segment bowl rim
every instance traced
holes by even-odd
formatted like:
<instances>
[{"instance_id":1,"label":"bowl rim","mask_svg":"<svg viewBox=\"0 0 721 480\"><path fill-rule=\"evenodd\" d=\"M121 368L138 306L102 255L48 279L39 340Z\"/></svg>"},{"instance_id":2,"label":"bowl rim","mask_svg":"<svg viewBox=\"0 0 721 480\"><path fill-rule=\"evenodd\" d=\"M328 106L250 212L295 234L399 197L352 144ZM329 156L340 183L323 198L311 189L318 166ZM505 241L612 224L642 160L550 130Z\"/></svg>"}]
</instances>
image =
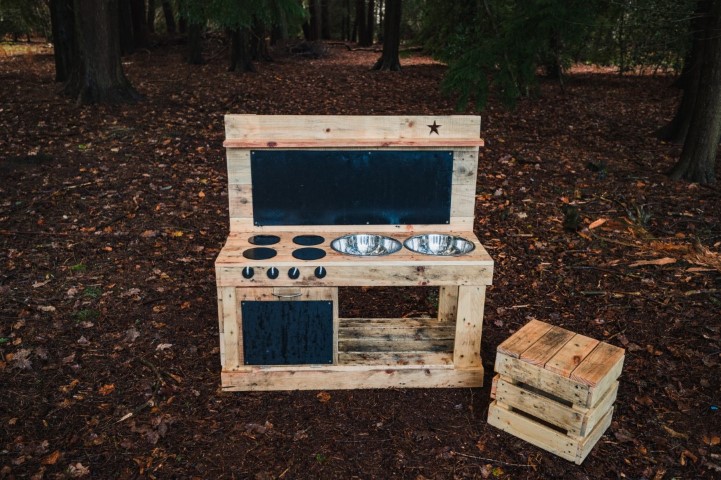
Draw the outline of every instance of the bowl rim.
<instances>
[{"instance_id":1,"label":"bowl rim","mask_svg":"<svg viewBox=\"0 0 721 480\"><path fill-rule=\"evenodd\" d=\"M455 256L453 257L463 256L468 254L475 250L476 246L474 242L463 237L445 233L438 233L430 232L426 233L416 234L404 240L403 245L405 248L414 253L431 256ZM454 241L461 240L470 245L470 249L462 253L450 254L442 254L422 252L412 248L408 245L411 241L421 237L426 237L432 235L437 235L446 237L450 237Z\"/></svg>"},{"instance_id":2,"label":"bowl rim","mask_svg":"<svg viewBox=\"0 0 721 480\"><path fill-rule=\"evenodd\" d=\"M355 233L343 235L334 239L329 243L332 250L343 255L349 255L359 257L375 257L391 255L403 249L403 242L389 236L373 233ZM377 237L381 239L390 241L394 246L398 245L396 249L392 251L386 251L385 253L375 254L358 254L339 250L336 246L336 242L352 237L360 236L361 235Z\"/></svg>"}]
</instances>

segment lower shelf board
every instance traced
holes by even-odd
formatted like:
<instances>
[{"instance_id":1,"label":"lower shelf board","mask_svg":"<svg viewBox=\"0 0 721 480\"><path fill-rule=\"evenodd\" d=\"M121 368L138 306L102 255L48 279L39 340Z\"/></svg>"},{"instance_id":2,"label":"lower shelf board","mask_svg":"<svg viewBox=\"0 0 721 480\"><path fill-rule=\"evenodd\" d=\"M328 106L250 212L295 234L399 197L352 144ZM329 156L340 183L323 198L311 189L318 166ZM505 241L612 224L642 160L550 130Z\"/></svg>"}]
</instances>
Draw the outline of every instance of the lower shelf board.
<instances>
[{"instance_id":1,"label":"lower shelf board","mask_svg":"<svg viewBox=\"0 0 721 480\"><path fill-rule=\"evenodd\" d=\"M236 371L225 371L221 373L222 388L226 391L310 390L329 390L375 388L452 388L481 387L483 383L483 367L465 370L456 369L451 365L384 365L369 366L365 365L333 365L331 366L284 366L262 367L244 367Z\"/></svg>"}]
</instances>

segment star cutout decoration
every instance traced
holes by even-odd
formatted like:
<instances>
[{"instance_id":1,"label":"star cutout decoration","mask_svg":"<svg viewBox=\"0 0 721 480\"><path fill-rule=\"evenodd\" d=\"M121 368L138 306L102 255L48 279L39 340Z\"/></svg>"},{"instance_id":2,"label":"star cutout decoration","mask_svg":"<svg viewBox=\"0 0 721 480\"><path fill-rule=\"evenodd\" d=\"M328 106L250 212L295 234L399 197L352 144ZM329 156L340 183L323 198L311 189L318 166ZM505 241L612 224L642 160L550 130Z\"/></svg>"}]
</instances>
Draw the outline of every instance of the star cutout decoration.
<instances>
[{"instance_id":1,"label":"star cutout decoration","mask_svg":"<svg viewBox=\"0 0 721 480\"><path fill-rule=\"evenodd\" d=\"M439 131L437 130L443 125L437 125L435 119L432 125L427 125L430 129L429 135L433 134L431 133L437 133L435 134L439 135Z\"/></svg>"}]
</instances>

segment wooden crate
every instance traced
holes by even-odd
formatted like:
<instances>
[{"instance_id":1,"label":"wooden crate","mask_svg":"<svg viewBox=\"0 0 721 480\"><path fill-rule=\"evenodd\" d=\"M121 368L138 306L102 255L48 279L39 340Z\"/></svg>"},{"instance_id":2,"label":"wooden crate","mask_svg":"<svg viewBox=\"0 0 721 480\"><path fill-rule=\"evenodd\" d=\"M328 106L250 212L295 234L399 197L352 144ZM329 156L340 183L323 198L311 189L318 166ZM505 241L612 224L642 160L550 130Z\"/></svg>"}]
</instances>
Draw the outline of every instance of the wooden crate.
<instances>
[{"instance_id":1,"label":"wooden crate","mask_svg":"<svg viewBox=\"0 0 721 480\"><path fill-rule=\"evenodd\" d=\"M494 378L491 395L494 400L489 408L488 423L565 459L581 464L590 451L610 425L624 359L624 349L536 320L532 320L500 345L497 350L495 369L498 375Z\"/></svg>"}]
</instances>

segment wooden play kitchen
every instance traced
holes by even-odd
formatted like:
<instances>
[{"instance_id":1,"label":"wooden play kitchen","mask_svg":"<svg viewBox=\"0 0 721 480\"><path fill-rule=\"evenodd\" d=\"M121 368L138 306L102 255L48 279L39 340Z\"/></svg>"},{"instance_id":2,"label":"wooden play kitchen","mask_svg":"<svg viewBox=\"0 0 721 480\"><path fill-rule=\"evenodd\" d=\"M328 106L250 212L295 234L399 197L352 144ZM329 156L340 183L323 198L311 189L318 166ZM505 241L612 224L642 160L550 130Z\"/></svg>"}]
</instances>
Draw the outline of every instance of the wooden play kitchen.
<instances>
[{"instance_id":1,"label":"wooden play kitchen","mask_svg":"<svg viewBox=\"0 0 721 480\"><path fill-rule=\"evenodd\" d=\"M493 262L473 231L480 126L479 116L285 116L231 115L225 116L229 192L230 236L216 261L220 338L222 388L229 391L409 387L477 387L484 383L480 349L486 286L492 282ZM338 288L345 286L385 287L434 286L439 288L438 318L338 318Z\"/></svg>"}]
</instances>

